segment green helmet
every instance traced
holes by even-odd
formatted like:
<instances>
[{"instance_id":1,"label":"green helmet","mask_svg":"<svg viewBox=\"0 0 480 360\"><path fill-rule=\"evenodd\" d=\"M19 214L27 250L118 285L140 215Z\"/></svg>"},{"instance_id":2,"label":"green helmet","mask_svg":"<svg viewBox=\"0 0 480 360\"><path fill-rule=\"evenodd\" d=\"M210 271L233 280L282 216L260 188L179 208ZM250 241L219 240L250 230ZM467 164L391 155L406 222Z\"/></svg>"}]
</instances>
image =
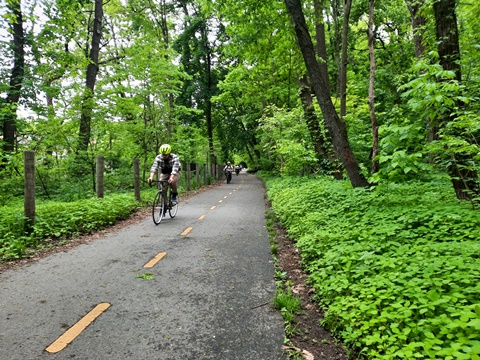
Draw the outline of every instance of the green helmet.
<instances>
[{"instance_id":1,"label":"green helmet","mask_svg":"<svg viewBox=\"0 0 480 360\"><path fill-rule=\"evenodd\" d=\"M161 145L161 146L159 150L160 154L170 154L171 150L171 146L168 144L165 144Z\"/></svg>"}]
</instances>

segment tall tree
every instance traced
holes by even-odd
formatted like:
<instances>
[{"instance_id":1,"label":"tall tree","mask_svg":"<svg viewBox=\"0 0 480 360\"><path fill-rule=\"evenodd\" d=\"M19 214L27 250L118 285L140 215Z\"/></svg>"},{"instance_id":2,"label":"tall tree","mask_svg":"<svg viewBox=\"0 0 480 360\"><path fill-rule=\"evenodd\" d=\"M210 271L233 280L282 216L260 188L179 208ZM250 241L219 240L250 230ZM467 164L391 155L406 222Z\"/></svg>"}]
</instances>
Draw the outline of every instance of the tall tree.
<instances>
[{"instance_id":1,"label":"tall tree","mask_svg":"<svg viewBox=\"0 0 480 360\"><path fill-rule=\"evenodd\" d=\"M318 55L320 62L320 66L322 74L324 80L327 85L326 91L330 92L329 84L328 69L328 65L326 44L324 16L324 0L313 0L314 7L315 21L315 29L316 51Z\"/></svg>"},{"instance_id":2,"label":"tall tree","mask_svg":"<svg viewBox=\"0 0 480 360\"><path fill-rule=\"evenodd\" d=\"M13 66L11 71L9 84L7 92L6 103L6 111L3 112L2 126L3 138L3 150L6 154L15 152L16 130L17 109L20 98L25 69L25 52L24 48L25 44L23 25L23 18L20 0L8 0L7 3L8 10L10 11L10 23L12 38L11 47L13 54Z\"/></svg>"},{"instance_id":3,"label":"tall tree","mask_svg":"<svg viewBox=\"0 0 480 360\"><path fill-rule=\"evenodd\" d=\"M342 33L342 48L340 61L339 82L340 110L340 116L343 118L346 114L347 85L347 76L348 54L348 39L349 21L352 3L352 0L344 0L344 5L343 7L344 11Z\"/></svg>"},{"instance_id":4,"label":"tall tree","mask_svg":"<svg viewBox=\"0 0 480 360\"><path fill-rule=\"evenodd\" d=\"M436 37L440 62L443 69L454 72L456 81L460 83L462 79L460 61L460 52L458 28L456 12L456 0L440 0L433 3L436 28ZM469 164L473 163L472 155L459 153L454 156L448 169L456 195L460 199L470 199L479 192L477 173ZM454 118L456 114L452 113L445 114L438 120L438 125L437 129L444 128L448 122ZM457 106L462 106L462 104L457 104Z\"/></svg>"},{"instance_id":5,"label":"tall tree","mask_svg":"<svg viewBox=\"0 0 480 360\"><path fill-rule=\"evenodd\" d=\"M374 10L375 4L374 0L369 0L369 11L368 34L368 43L370 58L370 77L368 94L368 98L372 128L372 138L373 142L372 147L372 163L371 174L378 172L379 163L376 157L378 154L378 124L375 112L375 78L376 64L374 44L375 42L374 15Z\"/></svg>"},{"instance_id":6,"label":"tall tree","mask_svg":"<svg viewBox=\"0 0 480 360\"><path fill-rule=\"evenodd\" d=\"M200 126L204 123L209 146L209 160L212 165L217 162L217 156L214 144L214 129L212 109L212 97L217 93L217 89L220 73L218 63L216 65L214 60L219 58L217 51L215 42L221 37L222 27L221 23L216 19L211 18L210 14L205 13L205 9L200 6L197 1L183 1L181 5L184 13L184 27L183 32L178 38L174 47L181 55L181 62L185 70L192 78L184 82L182 94L177 99L177 103L184 106L196 108L202 111L202 120L195 114L194 119L190 119L191 123Z\"/></svg>"},{"instance_id":7,"label":"tall tree","mask_svg":"<svg viewBox=\"0 0 480 360\"><path fill-rule=\"evenodd\" d=\"M416 57L419 58L423 55L425 50L424 39L424 35L425 31L426 21L425 17L421 13L421 9L424 3L424 0L405 0L411 16L411 20L413 33L414 46Z\"/></svg>"},{"instance_id":8,"label":"tall tree","mask_svg":"<svg viewBox=\"0 0 480 360\"><path fill-rule=\"evenodd\" d=\"M318 63L309 31L304 16L300 0L284 0L287 10L291 16L292 23L294 28L297 40L303 56L308 73L314 89L317 100L321 108L324 117L325 125L329 132L333 143L336 154L341 161L349 177L350 181L354 187L365 187L369 185L368 182L361 172L352 150L348 141L346 126L345 122L339 117L331 100L324 90L326 86L325 82L322 77L320 67Z\"/></svg>"},{"instance_id":9,"label":"tall tree","mask_svg":"<svg viewBox=\"0 0 480 360\"><path fill-rule=\"evenodd\" d=\"M79 130L79 139L77 151L86 151L90 142L92 114L94 106L94 91L97 75L99 68L99 64L100 42L102 35L103 7L103 0L95 0L95 4L94 9L91 33L91 44L88 56L89 62L87 67L86 76L85 89L82 100L80 125Z\"/></svg>"}]
</instances>

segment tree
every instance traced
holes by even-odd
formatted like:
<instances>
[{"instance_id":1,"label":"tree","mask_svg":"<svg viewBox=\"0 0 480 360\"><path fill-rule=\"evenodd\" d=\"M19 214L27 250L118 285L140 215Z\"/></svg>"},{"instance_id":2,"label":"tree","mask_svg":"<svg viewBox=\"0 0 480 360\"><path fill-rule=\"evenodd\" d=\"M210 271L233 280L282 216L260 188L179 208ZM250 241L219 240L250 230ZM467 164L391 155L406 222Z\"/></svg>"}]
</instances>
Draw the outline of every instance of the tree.
<instances>
[{"instance_id":1,"label":"tree","mask_svg":"<svg viewBox=\"0 0 480 360\"><path fill-rule=\"evenodd\" d=\"M376 157L378 154L378 123L376 118L375 109L375 98L374 94L375 78L375 74L376 66L374 44L375 40L374 19L374 0L369 0L369 13L368 36L368 43L370 58L370 76L368 98L370 112L370 116L372 127L372 137L373 141L372 148L372 163L371 174L378 172L379 163Z\"/></svg>"},{"instance_id":2,"label":"tree","mask_svg":"<svg viewBox=\"0 0 480 360\"><path fill-rule=\"evenodd\" d=\"M3 144L2 148L5 154L10 154L14 152L16 139L16 121L17 117L16 113L20 98L25 70L25 54L24 47L25 43L23 25L23 18L20 0L8 0L7 3L8 10L10 11L10 23L12 38L11 47L13 54L13 67L11 71L10 78L5 105L2 122Z\"/></svg>"},{"instance_id":3,"label":"tree","mask_svg":"<svg viewBox=\"0 0 480 360\"><path fill-rule=\"evenodd\" d=\"M221 53L221 42L223 35L223 24L218 19L197 1L181 1L184 17L184 29L175 42L174 47L181 55L181 62L184 69L191 77L184 82L182 93L177 98L175 102L179 105L194 108L201 110L201 118L197 112L189 118L183 119L184 123L204 128L208 141L209 160L211 164L217 163L217 152L215 146L213 108L212 99L218 92L217 86L222 77L222 67L220 63Z\"/></svg>"},{"instance_id":4,"label":"tree","mask_svg":"<svg viewBox=\"0 0 480 360\"><path fill-rule=\"evenodd\" d=\"M352 2L351 0L344 0L344 12L342 32L342 49L340 61L339 82L340 109L340 117L344 117L346 114L346 108L347 86L347 73L348 55L347 51L348 43L348 35L349 21Z\"/></svg>"},{"instance_id":5,"label":"tree","mask_svg":"<svg viewBox=\"0 0 480 360\"><path fill-rule=\"evenodd\" d=\"M322 77L320 67L316 59L316 56L303 12L300 0L284 0L288 12L290 13L298 44L302 52L307 70L314 89L317 100L321 108L324 117L325 125L329 132L337 155L341 161L354 187L365 187L369 185L365 177L361 174L359 165L356 160L348 142L346 126L344 121L339 117L331 100L323 90L326 86L325 82Z\"/></svg>"},{"instance_id":6,"label":"tree","mask_svg":"<svg viewBox=\"0 0 480 360\"><path fill-rule=\"evenodd\" d=\"M424 39L424 35L426 23L426 19L421 13L421 9L424 3L424 0L405 0L411 15L411 21L412 25L414 46L416 57L419 58L423 55L425 50Z\"/></svg>"},{"instance_id":7,"label":"tree","mask_svg":"<svg viewBox=\"0 0 480 360\"><path fill-rule=\"evenodd\" d=\"M77 150L79 152L87 151L90 142L92 113L94 106L94 91L99 64L100 40L102 36L103 6L103 0L95 0L95 4L91 32L91 41L90 50L88 56L89 61L87 67L86 75L85 90L82 99L80 124L78 137L79 139Z\"/></svg>"},{"instance_id":8,"label":"tree","mask_svg":"<svg viewBox=\"0 0 480 360\"><path fill-rule=\"evenodd\" d=\"M458 29L456 13L456 0L440 0L433 3L436 28L436 36L440 63L443 69L447 71L453 71L456 81L460 84L462 79L460 61L460 51ZM456 195L460 199L470 199L479 192L477 173L471 166L473 160L470 154L458 153L452 159L451 164L448 168ZM438 128L444 127L456 115L453 113L448 113L438 120ZM457 106L462 106L462 104L457 104ZM434 133L434 138L438 137Z\"/></svg>"}]
</instances>

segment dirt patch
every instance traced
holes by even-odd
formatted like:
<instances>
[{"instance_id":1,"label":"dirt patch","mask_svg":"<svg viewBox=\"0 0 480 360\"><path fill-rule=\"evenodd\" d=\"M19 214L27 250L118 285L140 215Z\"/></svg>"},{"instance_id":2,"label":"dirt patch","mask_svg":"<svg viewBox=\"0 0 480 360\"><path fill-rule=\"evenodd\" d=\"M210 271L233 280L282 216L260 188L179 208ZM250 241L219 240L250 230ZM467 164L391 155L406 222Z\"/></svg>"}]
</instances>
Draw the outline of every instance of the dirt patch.
<instances>
[{"instance_id":1,"label":"dirt patch","mask_svg":"<svg viewBox=\"0 0 480 360\"><path fill-rule=\"evenodd\" d=\"M278 224L276 225L278 250L277 257L281 268L286 274L286 280L290 281L293 285L292 290L295 296L301 298L302 308L301 313L295 316L295 330L294 335L289 336L292 347L291 351L300 355L305 359L326 360L347 360L348 358L346 349L341 344L341 343L332 337L331 333L320 326L320 322L323 316L323 312L314 300L314 290L307 283L307 276L301 268L300 260L300 256L292 240L287 237L285 231Z\"/></svg>"}]
</instances>

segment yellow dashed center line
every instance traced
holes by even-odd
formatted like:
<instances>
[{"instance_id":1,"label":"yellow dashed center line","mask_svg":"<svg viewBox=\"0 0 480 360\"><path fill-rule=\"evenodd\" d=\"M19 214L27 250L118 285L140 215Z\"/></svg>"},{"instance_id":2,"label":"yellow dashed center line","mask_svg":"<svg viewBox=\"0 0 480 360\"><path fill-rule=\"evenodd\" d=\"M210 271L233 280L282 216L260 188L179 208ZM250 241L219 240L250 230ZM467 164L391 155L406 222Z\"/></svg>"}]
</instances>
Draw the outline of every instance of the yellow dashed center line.
<instances>
[{"instance_id":1,"label":"yellow dashed center line","mask_svg":"<svg viewBox=\"0 0 480 360\"><path fill-rule=\"evenodd\" d=\"M203 215L199 217L198 220L203 220L206 216L207 215Z\"/></svg>"},{"instance_id":2,"label":"yellow dashed center line","mask_svg":"<svg viewBox=\"0 0 480 360\"><path fill-rule=\"evenodd\" d=\"M52 353L56 353L62 350L70 343L87 327L99 316L110 307L110 303L100 303L92 310L68 330L48 347L46 349L47 352Z\"/></svg>"},{"instance_id":3,"label":"yellow dashed center line","mask_svg":"<svg viewBox=\"0 0 480 360\"><path fill-rule=\"evenodd\" d=\"M215 206L213 206L209 209L212 210L213 210L217 207Z\"/></svg>"},{"instance_id":4,"label":"yellow dashed center line","mask_svg":"<svg viewBox=\"0 0 480 360\"><path fill-rule=\"evenodd\" d=\"M220 203L221 203L224 201L222 200L217 201Z\"/></svg>"},{"instance_id":5,"label":"yellow dashed center line","mask_svg":"<svg viewBox=\"0 0 480 360\"><path fill-rule=\"evenodd\" d=\"M193 228L194 227L188 227L185 231L181 233L182 236L186 236Z\"/></svg>"},{"instance_id":6,"label":"yellow dashed center line","mask_svg":"<svg viewBox=\"0 0 480 360\"><path fill-rule=\"evenodd\" d=\"M151 268L163 258L166 254L166 252L161 252L158 254L151 260L146 264L145 263L144 268Z\"/></svg>"},{"instance_id":7,"label":"yellow dashed center line","mask_svg":"<svg viewBox=\"0 0 480 360\"><path fill-rule=\"evenodd\" d=\"M225 199L229 196L224 196L224 200Z\"/></svg>"}]
</instances>

